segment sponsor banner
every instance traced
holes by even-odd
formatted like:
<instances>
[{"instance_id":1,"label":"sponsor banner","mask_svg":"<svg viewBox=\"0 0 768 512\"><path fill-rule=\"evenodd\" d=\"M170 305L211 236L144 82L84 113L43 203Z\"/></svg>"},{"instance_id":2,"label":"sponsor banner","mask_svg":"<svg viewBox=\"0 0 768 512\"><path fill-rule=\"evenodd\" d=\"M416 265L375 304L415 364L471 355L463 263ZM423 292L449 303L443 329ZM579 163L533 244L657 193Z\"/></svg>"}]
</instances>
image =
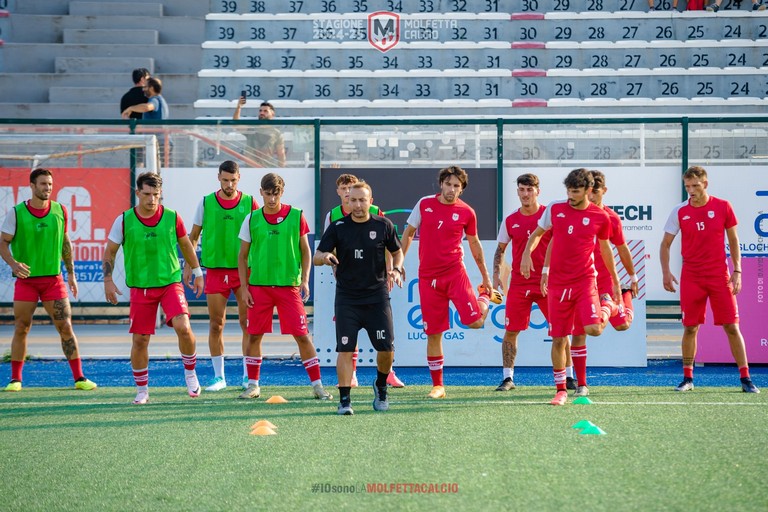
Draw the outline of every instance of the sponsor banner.
<instances>
[{"instance_id":1,"label":"sponsor banner","mask_svg":"<svg viewBox=\"0 0 768 512\"><path fill-rule=\"evenodd\" d=\"M742 261L742 290L737 296L739 308L739 326L745 342L749 364L768 363L768 324L765 320L766 309L766 277L768 277L768 257L744 257ZM698 341L696 361L700 363L733 363L734 359L731 353L727 337L722 327L714 325L711 307L709 303L705 322L700 328L698 335Z\"/></svg>"},{"instance_id":2,"label":"sponsor banner","mask_svg":"<svg viewBox=\"0 0 768 512\"><path fill-rule=\"evenodd\" d=\"M423 331L417 280L418 264L418 241L414 241L405 260L407 280L402 289L395 288L391 295L395 332L396 366L426 366L426 336ZM504 305L491 304L491 310L483 329L468 329L459 322L458 314L454 308L450 309L450 327L443 337L443 345L447 366L501 366L501 343L504 333L505 316ZM628 331L618 333L609 326L601 337L589 338L589 366L647 366L645 297L641 295L645 287L645 273L639 270L641 297L634 301L634 323ZM335 282L330 266L315 267L315 296L325 298L314 302L314 340L322 366L336 365L334 311ZM516 366L551 366L551 339L547 333L547 323L535 305L529 329L520 333ZM365 331L359 332L360 366L375 366L376 354ZM642 242L629 240L636 266L645 258ZM467 264L470 279L474 284L481 281L477 267L470 260ZM497 245L495 241L484 241L483 246L486 262L491 258ZM465 241L464 252L470 254L468 245Z\"/></svg>"},{"instance_id":3,"label":"sponsor banner","mask_svg":"<svg viewBox=\"0 0 768 512\"><path fill-rule=\"evenodd\" d=\"M115 218L131 205L132 186L130 182L130 170L126 168L49 168L53 174L54 183L52 199L64 205L69 213L69 234L72 241L76 275L79 287L79 302L104 302L103 279L101 262L109 231ZM0 171L0 225L16 204L30 198L29 168L5 168ZM11 302L13 298L13 280L9 267L3 263L0 267L0 302ZM115 269L115 280L120 283L124 278L121 270Z\"/></svg>"},{"instance_id":4,"label":"sponsor banner","mask_svg":"<svg viewBox=\"0 0 768 512\"><path fill-rule=\"evenodd\" d=\"M647 300L679 300L679 296L671 294L663 289L661 270L658 258L659 249L664 233L663 229L669 214L675 206L681 202L681 175L679 167L628 167L603 167L599 169L605 174L608 191L604 197L604 203L613 209L622 220L625 238L644 241L648 279L647 286ZM531 171L540 178L540 191L539 202L546 205L555 200L562 200L568 198L562 181L572 169L558 167L532 169L504 168L504 192L503 217L520 207L517 195L517 176ZM681 261L679 240L675 240L671 254L671 268L680 268Z\"/></svg>"}]
</instances>

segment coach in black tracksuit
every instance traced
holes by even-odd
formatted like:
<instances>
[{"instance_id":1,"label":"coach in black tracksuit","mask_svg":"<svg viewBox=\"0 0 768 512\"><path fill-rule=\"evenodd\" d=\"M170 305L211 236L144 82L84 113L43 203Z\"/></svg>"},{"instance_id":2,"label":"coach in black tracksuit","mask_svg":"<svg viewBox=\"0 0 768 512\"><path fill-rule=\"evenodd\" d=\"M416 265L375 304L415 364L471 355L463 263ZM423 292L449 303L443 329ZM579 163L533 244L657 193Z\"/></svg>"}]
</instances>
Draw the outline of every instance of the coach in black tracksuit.
<instances>
[{"instance_id":1,"label":"coach in black tracksuit","mask_svg":"<svg viewBox=\"0 0 768 512\"><path fill-rule=\"evenodd\" d=\"M349 199L351 213L341 219L331 223L323 235L313 259L315 265L335 265L335 275L337 280L335 306L337 349L337 368L340 396L339 415L352 415L351 400L352 355L355 349L359 330L365 328L377 353L377 378L374 384L373 410L386 411L388 407L386 378L391 370L394 356L394 332L389 292L394 284L401 286L404 278L402 250L393 223L385 217L370 215L369 210L372 200L371 187L363 181L352 185ZM392 254L393 269L387 272L385 255L388 250Z\"/></svg>"}]
</instances>

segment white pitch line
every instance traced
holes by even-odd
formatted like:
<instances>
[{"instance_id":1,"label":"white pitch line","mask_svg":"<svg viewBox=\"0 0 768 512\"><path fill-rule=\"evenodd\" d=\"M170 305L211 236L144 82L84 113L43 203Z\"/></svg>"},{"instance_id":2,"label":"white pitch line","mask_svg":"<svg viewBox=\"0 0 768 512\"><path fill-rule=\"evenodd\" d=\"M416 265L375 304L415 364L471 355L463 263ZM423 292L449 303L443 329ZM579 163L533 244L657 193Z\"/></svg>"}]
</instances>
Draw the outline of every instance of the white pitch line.
<instances>
[{"instance_id":1,"label":"white pitch line","mask_svg":"<svg viewBox=\"0 0 768 512\"><path fill-rule=\"evenodd\" d=\"M444 401L409 399L391 401L392 405L403 404L429 404L439 406L445 406L465 404L492 405L549 405L549 401L511 400L476 400L448 399ZM631 405L652 406L656 405L677 406L759 406L768 407L768 403L734 402L615 402L593 401L590 405ZM21 406L100 406L133 405L130 400L113 402L63 402L59 401L51 402L8 402L0 401L0 407ZM160 399L149 404L182 405L186 405L186 402L164 402ZM212 401L191 400L187 403L208 404L214 404L221 405L222 402ZM581 405L568 402L567 405Z\"/></svg>"},{"instance_id":2,"label":"white pitch line","mask_svg":"<svg viewBox=\"0 0 768 512\"><path fill-rule=\"evenodd\" d=\"M450 405L451 403L458 404L478 404L485 405L489 404L520 405L549 405L549 401L511 400L499 401L481 400L451 400L450 398L444 401L426 400L392 400L391 404L395 405L399 403L404 404L423 404ZM759 406L768 407L768 403L730 402L615 402L593 401L590 405L670 405L693 406L699 405L714 406ZM567 404L573 405L570 401Z\"/></svg>"}]
</instances>

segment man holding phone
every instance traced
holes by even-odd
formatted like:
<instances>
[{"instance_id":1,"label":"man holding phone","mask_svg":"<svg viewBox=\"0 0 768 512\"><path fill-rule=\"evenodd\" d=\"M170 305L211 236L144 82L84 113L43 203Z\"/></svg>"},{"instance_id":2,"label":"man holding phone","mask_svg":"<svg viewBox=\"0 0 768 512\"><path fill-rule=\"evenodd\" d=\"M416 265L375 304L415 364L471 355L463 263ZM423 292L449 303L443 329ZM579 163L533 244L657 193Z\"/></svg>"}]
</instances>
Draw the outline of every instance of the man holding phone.
<instances>
[{"instance_id":1,"label":"man holding phone","mask_svg":"<svg viewBox=\"0 0 768 512\"><path fill-rule=\"evenodd\" d=\"M277 128L263 124L254 127L254 131L245 133L246 141L246 146L243 151L245 155L255 161L258 166L268 168L285 167L286 159L286 152L283 135ZM262 121L272 121L275 116L274 106L265 100L260 104L258 119ZM242 108L246 103L247 91L243 90L233 115L233 120L239 120Z\"/></svg>"}]
</instances>

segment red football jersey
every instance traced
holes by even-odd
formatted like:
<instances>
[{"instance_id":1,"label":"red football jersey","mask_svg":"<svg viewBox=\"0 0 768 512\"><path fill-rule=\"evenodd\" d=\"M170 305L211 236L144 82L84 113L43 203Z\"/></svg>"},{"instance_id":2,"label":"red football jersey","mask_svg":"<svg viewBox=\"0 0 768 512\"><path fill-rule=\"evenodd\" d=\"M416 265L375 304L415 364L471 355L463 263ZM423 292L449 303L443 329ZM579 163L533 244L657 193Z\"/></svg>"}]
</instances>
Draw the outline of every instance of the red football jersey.
<instances>
[{"instance_id":1,"label":"red football jersey","mask_svg":"<svg viewBox=\"0 0 768 512\"><path fill-rule=\"evenodd\" d=\"M608 214L602 209L590 203L586 209L580 210L571 207L566 200L552 201L539 221L539 227L552 230L549 285L566 287L587 279L594 279L596 275L594 260L595 247L599 240L607 240L611 234Z\"/></svg>"},{"instance_id":2,"label":"red football jersey","mask_svg":"<svg viewBox=\"0 0 768 512\"><path fill-rule=\"evenodd\" d=\"M477 223L475 211L459 198L454 204L443 204L438 200L439 195L422 197L412 211L407 221L409 225L419 229L419 278L435 277L456 269L458 265L464 266L462 242L465 234L472 236L477 235Z\"/></svg>"},{"instance_id":3,"label":"red football jersey","mask_svg":"<svg viewBox=\"0 0 768 512\"><path fill-rule=\"evenodd\" d=\"M533 282L538 283L541 277L541 273L544 263L547 249L553 232L549 229L543 236L532 255L534 269L527 280L519 271L521 258L531 233L537 228L539 220L547 207L540 205L538 211L531 215L524 215L519 209L509 215L501 225L497 239L498 243L512 243L512 255L510 284L529 284Z\"/></svg>"},{"instance_id":4,"label":"red football jersey","mask_svg":"<svg viewBox=\"0 0 768 512\"><path fill-rule=\"evenodd\" d=\"M680 204L672 211L664 228L665 232L675 235L682 231L681 249L683 261L683 269L687 272L693 272L697 275L719 276L727 272L725 244L725 231L738 224L735 214L730 203L726 200L710 196L707 204L700 207L695 207L690 204L690 200Z\"/></svg>"},{"instance_id":5,"label":"red football jersey","mask_svg":"<svg viewBox=\"0 0 768 512\"><path fill-rule=\"evenodd\" d=\"M609 216L611 228L611 233L608 240L616 247L623 245L626 243L623 233L623 228L620 217L610 208L604 205L602 208ZM607 274L608 270L602 258L599 244L596 243L594 253L595 265L598 275Z\"/></svg>"}]
</instances>

